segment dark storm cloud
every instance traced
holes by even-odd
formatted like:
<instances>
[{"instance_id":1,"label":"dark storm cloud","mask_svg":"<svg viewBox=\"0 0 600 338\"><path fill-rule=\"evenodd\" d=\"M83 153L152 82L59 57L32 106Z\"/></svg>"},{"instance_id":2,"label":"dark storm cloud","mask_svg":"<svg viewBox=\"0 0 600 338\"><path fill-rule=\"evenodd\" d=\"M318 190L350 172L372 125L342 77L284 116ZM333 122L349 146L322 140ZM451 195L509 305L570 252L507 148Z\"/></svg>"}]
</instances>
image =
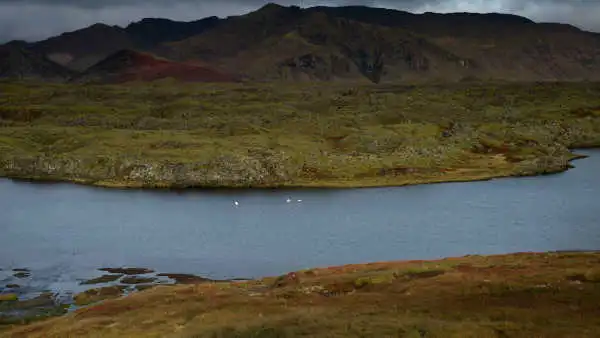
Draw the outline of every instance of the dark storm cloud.
<instances>
[{"instance_id":1,"label":"dark storm cloud","mask_svg":"<svg viewBox=\"0 0 600 338\"><path fill-rule=\"evenodd\" d=\"M15 39L38 40L67 31L78 29L97 22L121 25L147 17L163 17L179 20L193 20L213 15L224 17L225 16L242 14L262 6L268 2L263 0L80 0L0 0L0 41ZM594 0L456 0L343 0L336 1L315 0L280 0L275 2L284 5L302 5L306 7L320 5L362 5L393 8L415 12L454 12L458 11L479 12L500 12L522 15L537 21L547 21L568 23L590 30L600 31L600 1Z\"/></svg>"}]
</instances>

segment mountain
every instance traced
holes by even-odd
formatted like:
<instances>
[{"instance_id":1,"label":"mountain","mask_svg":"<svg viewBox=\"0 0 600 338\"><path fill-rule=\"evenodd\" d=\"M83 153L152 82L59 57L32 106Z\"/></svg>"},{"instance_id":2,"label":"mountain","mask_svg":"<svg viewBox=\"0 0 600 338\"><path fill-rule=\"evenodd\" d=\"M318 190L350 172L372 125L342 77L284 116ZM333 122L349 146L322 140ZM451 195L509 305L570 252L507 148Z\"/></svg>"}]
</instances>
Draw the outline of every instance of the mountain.
<instances>
[{"instance_id":1,"label":"mountain","mask_svg":"<svg viewBox=\"0 0 600 338\"><path fill-rule=\"evenodd\" d=\"M159 58L150 54L126 49L117 52L104 59L77 76L73 77L72 81L77 82L120 83L131 81L151 81L166 78L172 78L183 81L202 82L231 82L236 81L235 77L227 74L222 73L208 67L196 64L179 63Z\"/></svg>"},{"instance_id":2,"label":"mountain","mask_svg":"<svg viewBox=\"0 0 600 338\"><path fill-rule=\"evenodd\" d=\"M257 81L274 80L299 81L348 81L395 82L492 80L533 81L567 81L600 80L600 34L583 31L570 25L536 22L520 16L494 13L483 14L467 13L430 13L416 14L395 10L359 6L302 8L267 4L256 11L243 15L224 18L211 17L191 22L182 22L157 18L147 18L124 27L98 24L32 44L29 49L65 67L81 72L102 63L119 51L125 50L151 53L181 67L201 64L220 74L234 74L240 78ZM98 66L92 72L99 72Z\"/></svg>"},{"instance_id":3,"label":"mountain","mask_svg":"<svg viewBox=\"0 0 600 338\"><path fill-rule=\"evenodd\" d=\"M147 18L130 24L124 28L117 26L111 26L103 24L95 24L86 28L62 34L33 44L33 48L38 52L46 55L50 59L73 70L82 71L121 49L154 50L160 51L160 43L180 40L200 33L215 26L220 20L214 16L204 19L190 22L179 22L166 19Z\"/></svg>"},{"instance_id":4,"label":"mountain","mask_svg":"<svg viewBox=\"0 0 600 338\"><path fill-rule=\"evenodd\" d=\"M227 19L216 27L202 34L169 44L169 57L180 60L200 59L211 62L229 72L240 72L252 79L330 80L335 79L362 78L374 81L455 81L467 79L542 80L600 80L600 34L582 31L572 26L555 24L539 24L516 15L463 13L441 14L430 13L416 14L393 10L355 6L341 7L316 7L305 10L295 7L269 5L247 15Z\"/></svg>"},{"instance_id":5,"label":"mountain","mask_svg":"<svg viewBox=\"0 0 600 338\"><path fill-rule=\"evenodd\" d=\"M1 46L0 47L0 78L19 79L30 79L56 81L63 81L71 76L72 72L58 64L48 59L43 55L31 50L28 43L21 41L13 41Z\"/></svg>"}]
</instances>

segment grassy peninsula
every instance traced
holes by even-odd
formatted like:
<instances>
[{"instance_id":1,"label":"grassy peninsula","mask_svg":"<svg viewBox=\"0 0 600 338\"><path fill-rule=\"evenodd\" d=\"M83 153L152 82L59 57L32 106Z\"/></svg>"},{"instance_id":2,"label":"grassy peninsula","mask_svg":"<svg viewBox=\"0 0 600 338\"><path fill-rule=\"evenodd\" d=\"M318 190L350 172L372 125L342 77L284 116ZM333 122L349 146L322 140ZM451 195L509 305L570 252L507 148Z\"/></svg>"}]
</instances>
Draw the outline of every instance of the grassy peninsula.
<instances>
[{"instance_id":1,"label":"grassy peninsula","mask_svg":"<svg viewBox=\"0 0 600 338\"><path fill-rule=\"evenodd\" d=\"M564 171L573 157L568 148L600 145L600 83L462 83L438 85L351 84L321 83L186 84L165 80L148 83L132 83L120 85L83 85L0 82L0 176L25 179L67 181L110 187L181 188L190 187L351 187L388 186L435 182L485 179L493 177L528 175Z\"/></svg>"},{"instance_id":2,"label":"grassy peninsula","mask_svg":"<svg viewBox=\"0 0 600 338\"><path fill-rule=\"evenodd\" d=\"M560 253L527 253L497 256L472 256L432 261L389 262L305 270L279 277L252 281L169 286L160 286L118 299L108 300L65 316L5 330L0 336L9 338L102 337L234 338L311 337L444 337L494 337L596 337L600 329L600 253L564 252Z\"/></svg>"}]
</instances>

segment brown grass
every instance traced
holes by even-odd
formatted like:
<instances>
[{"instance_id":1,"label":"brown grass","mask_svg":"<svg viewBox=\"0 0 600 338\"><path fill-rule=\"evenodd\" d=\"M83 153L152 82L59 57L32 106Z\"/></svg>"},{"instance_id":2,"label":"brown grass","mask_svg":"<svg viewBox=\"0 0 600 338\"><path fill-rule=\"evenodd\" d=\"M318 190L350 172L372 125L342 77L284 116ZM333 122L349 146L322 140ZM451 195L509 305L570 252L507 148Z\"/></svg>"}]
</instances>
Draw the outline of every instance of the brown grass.
<instances>
[{"instance_id":1,"label":"brown grass","mask_svg":"<svg viewBox=\"0 0 600 338\"><path fill-rule=\"evenodd\" d=\"M499 256L473 256L432 261L387 262L307 270L281 277L245 282L159 287L83 309L69 315L5 332L1 337L185 337L431 337L596 337L600 329L600 253L525 253Z\"/></svg>"}]
</instances>

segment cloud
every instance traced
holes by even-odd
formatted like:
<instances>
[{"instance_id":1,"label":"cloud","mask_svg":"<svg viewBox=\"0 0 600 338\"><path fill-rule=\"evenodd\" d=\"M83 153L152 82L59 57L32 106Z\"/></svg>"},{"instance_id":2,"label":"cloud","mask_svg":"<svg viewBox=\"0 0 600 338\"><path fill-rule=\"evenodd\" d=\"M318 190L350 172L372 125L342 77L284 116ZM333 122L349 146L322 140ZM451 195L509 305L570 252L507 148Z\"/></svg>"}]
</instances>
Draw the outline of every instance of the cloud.
<instances>
[{"instance_id":1,"label":"cloud","mask_svg":"<svg viewBox=\"0 0 600 338\"><path fill-rule=\"evenodd\" d=\"M188 21L214 15L222 17L242 14L256 9L269 2L264 0L85 0L0 0L0 41L19 39L33 41L85 27L97 22L123 26L146 17L163 17L177 20ZM275 2L284 5L302 5L306 7L320 5L334 6L347 5L361 5L392 8L414 12L500 12L521 15L537 21L569 23L589 30L600 31L600 1L574 0L403 0L280 0Z\"/></svg>"}]
</instances>

